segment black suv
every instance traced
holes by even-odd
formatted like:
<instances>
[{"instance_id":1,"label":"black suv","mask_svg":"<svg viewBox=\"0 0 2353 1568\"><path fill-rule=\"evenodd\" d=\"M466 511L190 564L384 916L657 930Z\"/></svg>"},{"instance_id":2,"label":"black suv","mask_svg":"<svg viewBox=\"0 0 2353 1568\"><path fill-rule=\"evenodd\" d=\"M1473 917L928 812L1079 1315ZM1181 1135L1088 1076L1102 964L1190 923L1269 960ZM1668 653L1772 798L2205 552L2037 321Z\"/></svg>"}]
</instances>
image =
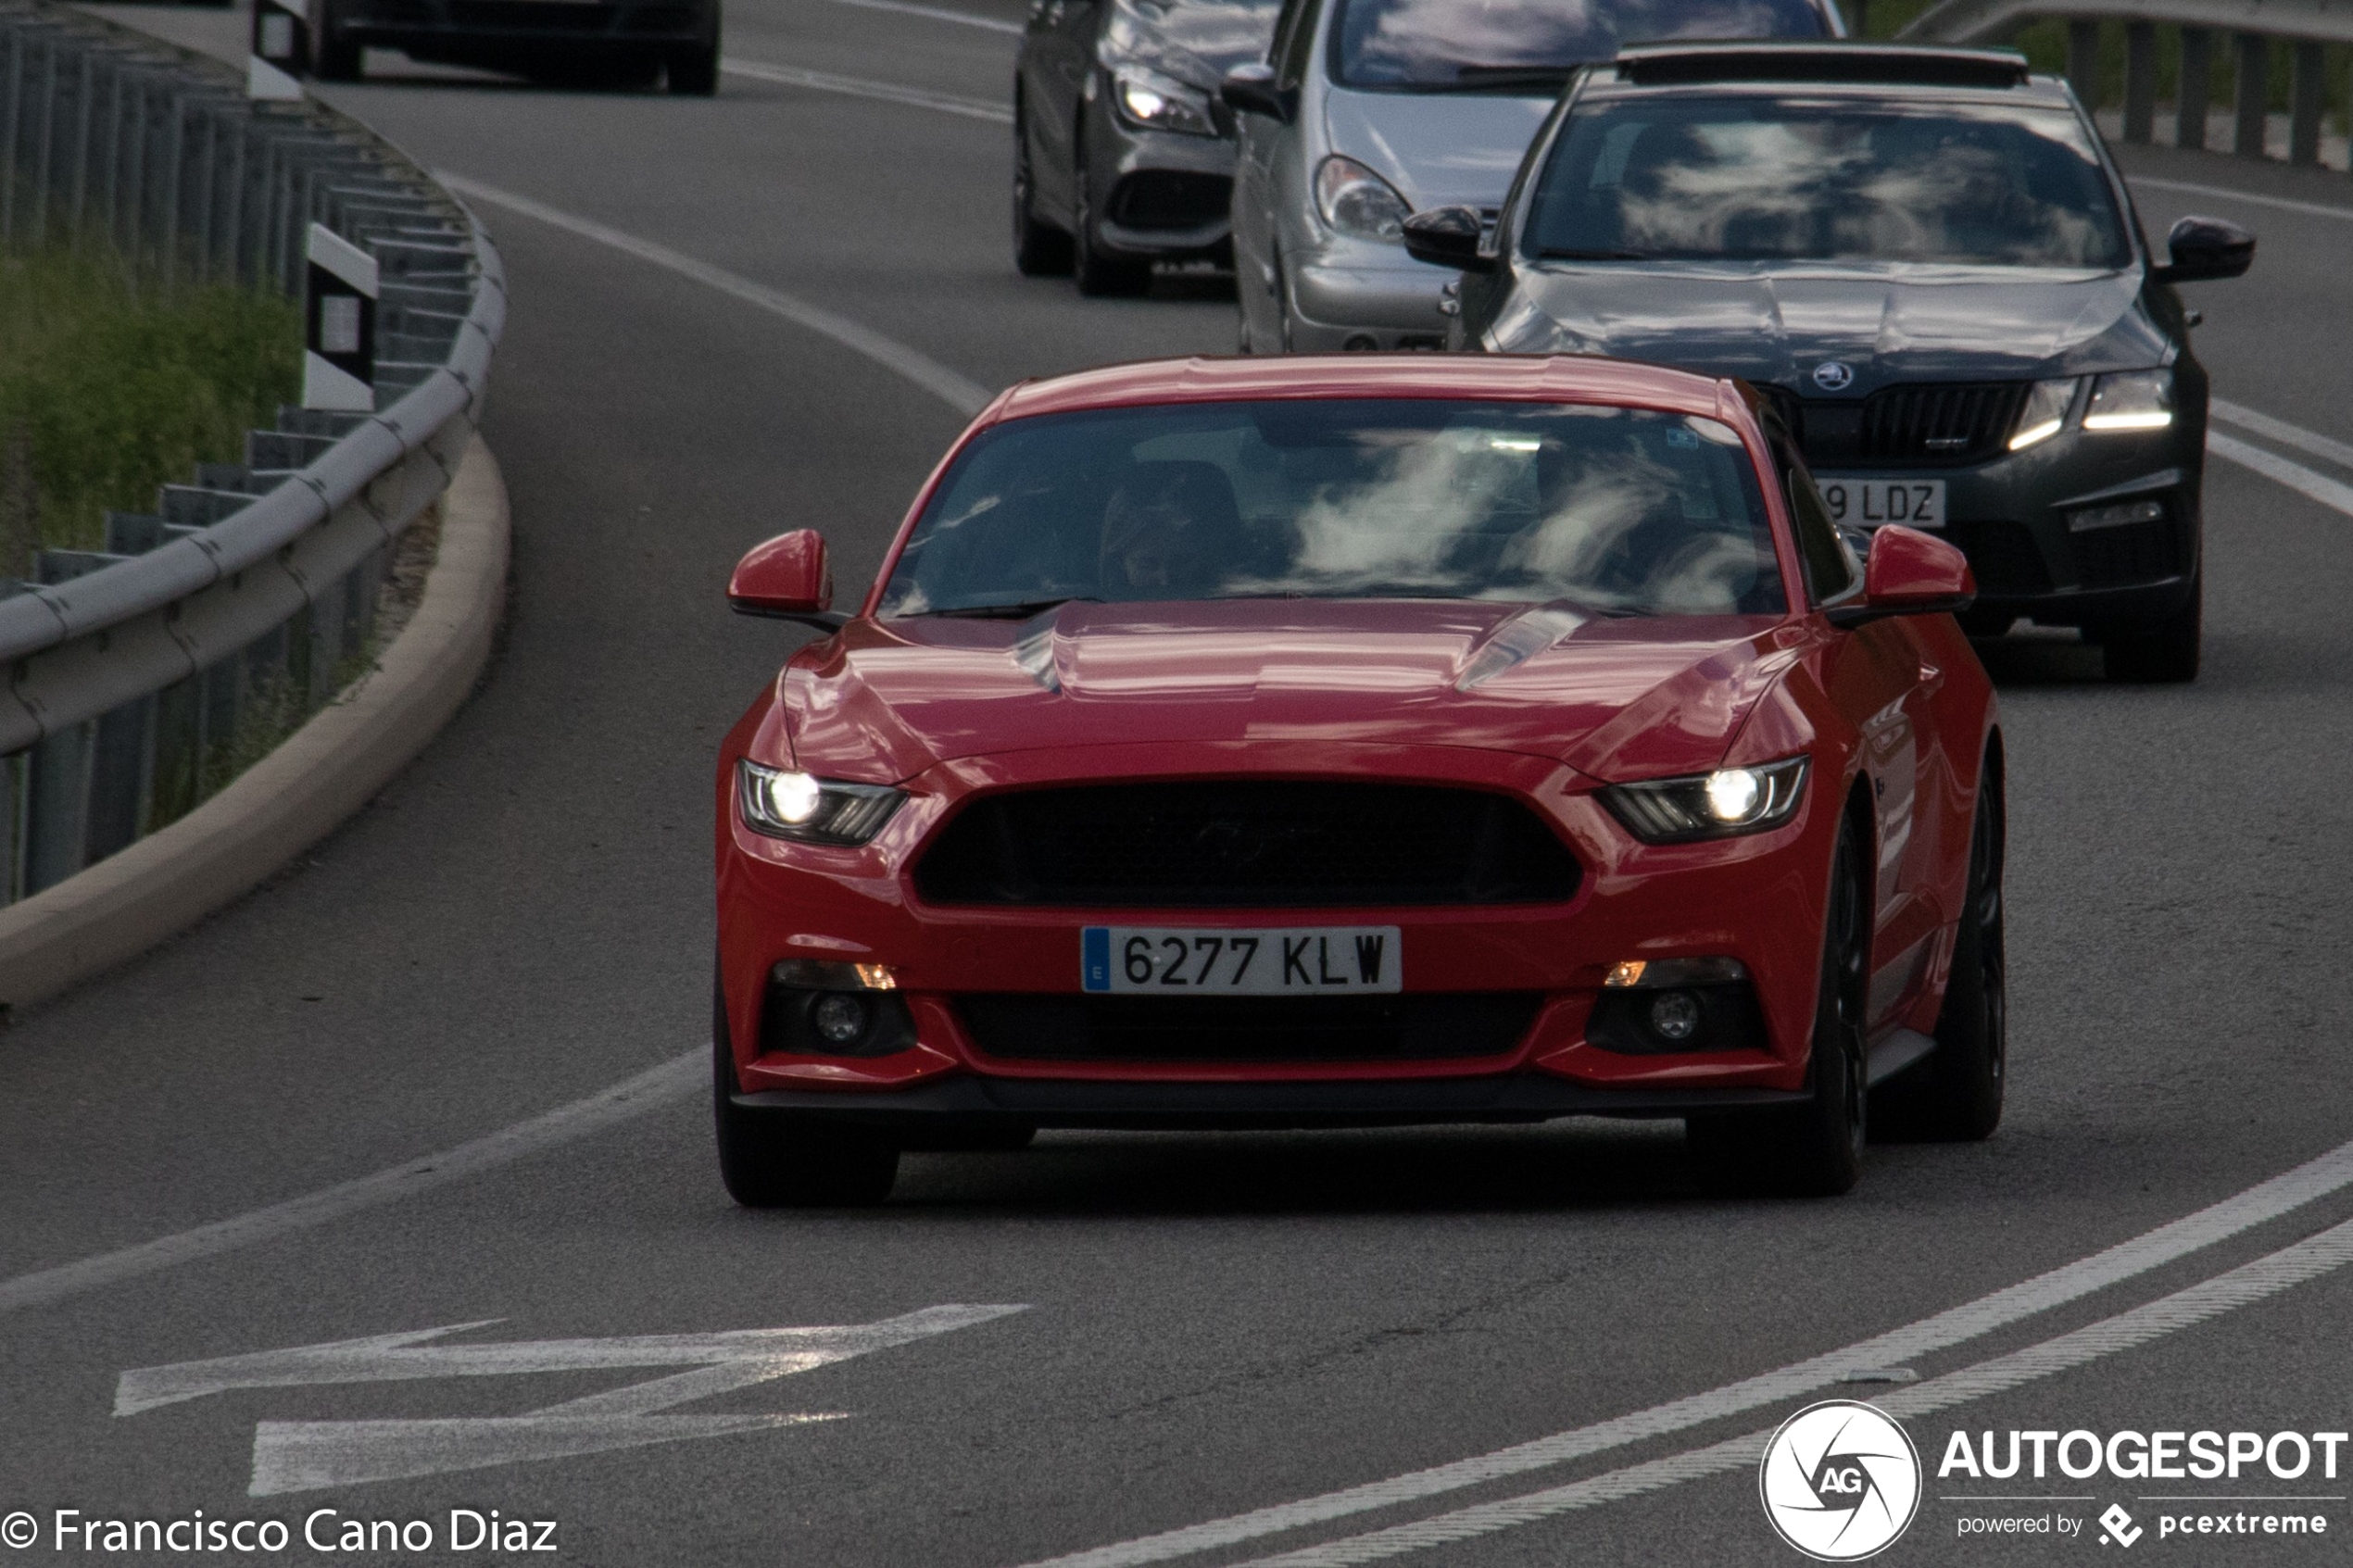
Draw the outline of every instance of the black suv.
<instances>
[{"instance_id":1,"label":"black suv","mask_svg":"<svg viewBox=\"0 0 2353 1568\"><path fill-rule=\"evenodd\" d=\"M1504 353L1606 353L1747 379L1770 399L1768 425L1804 454L1792 486L1848 529L1894 521L1938 530L1969 555L1980 588L1969 631L1996 636L2020 618L2079 627L2103 646L2112 679L2194 680L2200 636L2200 511L2208 390L2174 283L2241 275L2252 260L2254 237L2216 219L2182 220L2163 264L2150 257L2127 191L2090 120L2062 81L2034 77L2012 51L1741 44L1631 48L1573 81L1527 153L1499 221L1489 231L1467 207L1417 213L1404 228L1414 256L1463 270L1453 344Z\"/></svg>"}]
</instances>

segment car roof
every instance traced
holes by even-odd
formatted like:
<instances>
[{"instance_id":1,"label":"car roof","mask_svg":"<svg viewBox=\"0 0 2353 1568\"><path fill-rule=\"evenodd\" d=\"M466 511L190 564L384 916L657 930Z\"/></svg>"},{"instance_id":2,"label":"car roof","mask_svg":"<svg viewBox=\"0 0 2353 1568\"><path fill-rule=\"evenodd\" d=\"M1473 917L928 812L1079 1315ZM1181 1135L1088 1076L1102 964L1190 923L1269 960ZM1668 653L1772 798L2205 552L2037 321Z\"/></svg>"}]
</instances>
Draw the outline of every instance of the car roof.
<instances>
[{"instance_id":1,"label":"car roof","mask_svg":"<svg viewBox=\"0 0 2353 1568\"><path fill-rule=\"evenodd\" d=\"M1592 84L1616 96L1629 91L1697 87L1834 89L1869 89L1881 95L1910 90L1925 95L1983 94L1997 101L2064 104L2066 93L2056 78L2032 76L2026 57L2015 50L1841 43L1738 42L1642 45L1626 48L1598 71Z\"/></svg>"},{"instance_id":2,"label":"car roof","mask_svg":"<svg viewBox=\"0 0 2353 1568\"><path fill-rule=\"evenodd\" d=\"M1041 414L1166 404L1295 398L1395 398L1548 400L1651 408L1718 419L1740 401L1728 383L1712 377L1655 365L1580 356L1461 355L1430 353L1170 358L1114 365L1018 384L999 397L983 422L991 423Z\"/></svg>"}]
</instances>

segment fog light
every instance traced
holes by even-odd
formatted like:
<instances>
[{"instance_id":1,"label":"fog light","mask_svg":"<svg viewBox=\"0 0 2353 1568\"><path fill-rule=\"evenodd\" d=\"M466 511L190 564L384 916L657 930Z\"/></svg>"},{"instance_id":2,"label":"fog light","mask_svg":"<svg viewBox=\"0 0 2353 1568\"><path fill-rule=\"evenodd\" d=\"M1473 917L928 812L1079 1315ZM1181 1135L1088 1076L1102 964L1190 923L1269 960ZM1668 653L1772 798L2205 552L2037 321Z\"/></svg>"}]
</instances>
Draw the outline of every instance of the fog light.
<instances>
[{"instance_id":1,"label":"fog light","mask_svg":"<svg viewBox=\"0 0 2353 1568\"><path fill-rule=\"evenodd\" d=\"M2164 504L2157 499L2097 508L2069 514L2068 524L2071 532L2083 532L2143 522L2161 521L2166 515Z\"/></svg>"},{"instance_id":2,"label":"fog light","mask_svg":"<svg viewBox=\"0 0 2353 1568\"><path fill-rule=\"evenodd\" d=\"M1649 1025L1661 1038L1677 1043L1688 1041L1697 1033L1700 1021L1700 1010L1696 999L1688 993L1680 991L1661 992L1652 1002L1649 1010Z\"/></svg>"},{"instance_id":3,"label":"fog light","mask_svg":"<svg viewBox=\"0 0 2353 1568\"><path fill-rule=\"evenodd\" d=\"M868 1021L867 1003L856 995L834 993L821 997L812 1010L811 1022L821 1037L833 1046L846 1046L855 1042L865 1031Z\"/></svg>"},{"instance_id":4,"label":"fog light","mask_svg":"<svg viewBox=\"0 0 2353 1568\"><path fill-rule=\"evenodd\" d=\"M1367 352L1378 350L1378 340L1370 334L1363 333L1355 333L1348 336L1345 340L1343 345L1344 350L1350 352Z\"/></svg>"}]
</instances>

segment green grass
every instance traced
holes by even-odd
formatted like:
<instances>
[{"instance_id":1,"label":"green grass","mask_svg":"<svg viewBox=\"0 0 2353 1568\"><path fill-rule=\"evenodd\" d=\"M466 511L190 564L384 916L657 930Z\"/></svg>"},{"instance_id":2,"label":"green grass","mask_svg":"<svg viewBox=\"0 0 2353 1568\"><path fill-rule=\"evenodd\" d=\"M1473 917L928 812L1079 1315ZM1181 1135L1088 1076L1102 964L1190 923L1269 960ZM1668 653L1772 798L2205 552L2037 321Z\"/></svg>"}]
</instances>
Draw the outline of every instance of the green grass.
<instances>
[{"instance_id":1,"label":"green grass","mask_svg":"<svg viewBox=\"0 0 2353 1568\"><path fill-rule=\"evenodd\" d=\"M53 249L28 256L0 255L0 577L25 575L36 547L95 548L102 543L104 510L151 511L158 484L191 481L196 462L241 460L245 430L272 423L276 405L295 398L300 379L301 320L297 303L226 285L178 284L168 291L151 276L132 277L114 256Z\"/></svg>"}]
</instances>

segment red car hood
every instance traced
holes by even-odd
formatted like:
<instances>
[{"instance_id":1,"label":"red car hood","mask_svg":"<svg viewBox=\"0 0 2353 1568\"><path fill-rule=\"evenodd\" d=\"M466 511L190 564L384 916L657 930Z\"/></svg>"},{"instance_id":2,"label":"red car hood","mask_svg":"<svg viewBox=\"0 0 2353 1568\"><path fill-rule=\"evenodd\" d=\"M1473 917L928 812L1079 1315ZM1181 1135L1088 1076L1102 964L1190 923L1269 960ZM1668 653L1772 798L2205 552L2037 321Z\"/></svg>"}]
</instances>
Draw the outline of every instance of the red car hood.
<instances>
[{"instance_id":1,"label":"red car hood","mask_svg":"<svg viewBox=\"0 0 2353 1568\"><path fill-rule=\"evenodd\" d=\"M796 766L837 777L894 783L956 758L1117 744L1256 740L1469 747L1554 758L1603 780L1647 777L1715 766L1755 699L1795 657L1796 630L1774 617L1590 618L1567 608L1460 602L1234 600L1174 604L1070 604L1025 622L934 617L855 623L786 667L783 695Z\"/></svg>"}]
</instances>

